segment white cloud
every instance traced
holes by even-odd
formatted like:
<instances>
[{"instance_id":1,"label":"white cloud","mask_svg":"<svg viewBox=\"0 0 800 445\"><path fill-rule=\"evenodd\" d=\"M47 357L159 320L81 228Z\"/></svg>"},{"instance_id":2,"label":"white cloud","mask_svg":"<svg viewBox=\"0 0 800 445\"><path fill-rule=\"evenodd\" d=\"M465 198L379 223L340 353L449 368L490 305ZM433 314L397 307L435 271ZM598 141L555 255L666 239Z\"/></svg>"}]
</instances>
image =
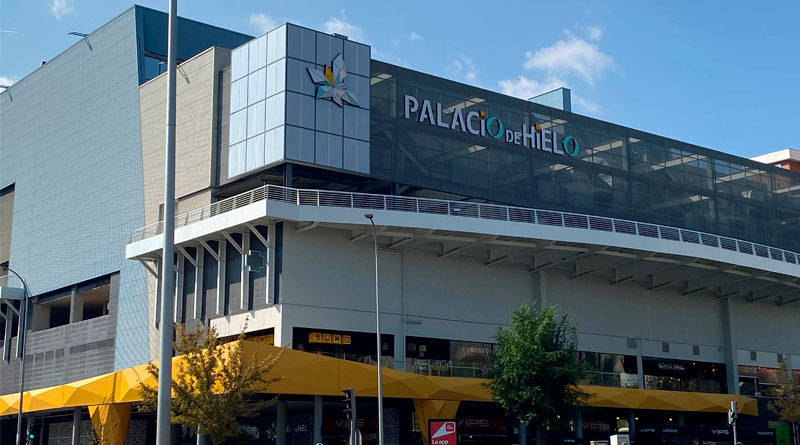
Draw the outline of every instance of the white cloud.
<instances>
[{"instance_id":1,"label":"white cloud","mask_svg":"<svg viewBox=\"0 0 800 445\"><path fill-rule=\"evenodd\" d=\"M74 10L73 0L51 0L49 8L50 13L57 19L59 19L64 16L68 14L73 14Z\"/></svg>"},{"instance_id":2,"label":"white cloud","mask_svg":"<svg viewBox=\"0 0 800 445\"><path fill-rule=\"evenodd\" d=\"M597 26L591 26L588 28L589 38L592 40L598 40L602 37L603 33L603 29Z\"/></svg>"},{"instance_id":3,"label":"white cloud","mask_svg":"<svg viewBox=\"0 0 800 445\"><path fill-rule=\"evenodd\" d=\"M249 20L251 25L261 34L265 33L274 29L278 26L278 22L272 17L263 13L251 13Z\"/></svg>"},{"instance_id":4,"label":"white cloud","mask_svg":"<svg viewBox=\"0 0 800 445\"><path fill-rule=\"evenodd\" d=\"M15 83L18 79L18 77L16 76L0 76L0 85L9 86L10 86Z\"/></svg>"},{"instance_id":5,"label":"white cloud","mask_svg":"<svg viewBox=\"0 0 800 445\"><path fill-rule=\"evenodd\" d=\"M573 104L578 106L579 111L584 111L588 113L595 113L600 110L600 105L582 96L580 96L573 93L572 92L571 97Z\"/></svg>"},{"instance_id":6,"label":"white cloud","mask_svg":"<svg viewBox=\"0 0 800 445\"><path fill-rule=\"evenodd\" d=\"M573 74L580 75L589 85L594 85L596 78L600 76L613 65L613 58L601 51L597 45L573 36L565 40L559 40L552 46L539 49L534 53L530 52L526 53L523 68L543 70L550 76L559 76Z\"/></svg>"},{"instance_id":7,"label":"white cloud","mask_svg":"<svg viewBox=\"0 0 800 445\"><path fill-rule=\"evenodd\" d=\"M477 70L471 58L462 53L458 59L454 59L453 63L455 70L456 75L463 78L469 82L474 82L477 78Z\"/></svg>"},{"instance_id":8,"label":"white cloud","mask_svg":"<svg viewBox=\"0 0 800 445\"><path fill-rule=\"evenodd\" d=\"M351 40L359 42L366 42L362 28L352 24L342 19L331 17L323 25L324 31L331 34L335 33L347 36Z\"/></svg>"},{"instance_id":9,"label":"white cloud","mask_svg":"<svg viewBox=\"0 0 800 445\"><path fill-rule=\"evenodd\" d=\"M408 39L411 41L413 41L422 40L423 38L421 35L413 31L408 35Z\"/></svg>"},{"instance_id":10,"label":"white cloud","mask_svg":"<svg viewBox=\"0 0 800 445\"><path fill-rule=\"evenodd\" d=\"M567 87L566 81L553 77L552 76L541 82L521 75L515 79L501 80L499 84L501 92L504 94L520 98L526 100L544 93L551 91L560 87Z\"/></svg>"}]
</instances>

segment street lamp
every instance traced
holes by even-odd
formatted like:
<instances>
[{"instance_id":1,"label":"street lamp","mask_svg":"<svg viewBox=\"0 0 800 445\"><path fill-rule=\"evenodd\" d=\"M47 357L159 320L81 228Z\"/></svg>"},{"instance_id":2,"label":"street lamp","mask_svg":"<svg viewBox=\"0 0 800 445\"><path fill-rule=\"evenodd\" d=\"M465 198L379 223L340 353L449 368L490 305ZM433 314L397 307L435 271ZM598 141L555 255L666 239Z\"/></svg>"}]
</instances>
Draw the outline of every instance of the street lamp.
<instances>
[{"instance_id":1,"label":"street lamp","mask_svg":"<svg viewBox=\"0 0 800 445\"><path fill-rule=\"evenodd\" d=\"M384 442L383 437L383 409L382 386L381 359L381 354L382 346L380 324L379 290L378 281L378 251L377 234L373 218L373 214L365 214L364 216L369 219L372 227L374 248L375 276L375 293L376 315L377 360L377 375L378 419L378 445L383 445Z\"/></svg>"},{"instance_id":2,"label":"street lamp","mask_svg":"<svg viewBox=\"0 0 800 445\"><path fill-rule=\"evenodd\" d=\"M0 301L5 300L6 304L17 314L20 319L18 334L18 350L20 353L21 366L20 379L19 404L17 426L17 434L16 445L22 445L22 427L23 405L26 343L25 339L27 327L27 299L31 294L25 280L15 271L6 266L2 266L8 271L16 276L22 283L24 288L20 294L19 288L0 287ZM20 309L21 313L17 311L12 302L14 300L22 301Z\"/></svg>"}]
</instances>

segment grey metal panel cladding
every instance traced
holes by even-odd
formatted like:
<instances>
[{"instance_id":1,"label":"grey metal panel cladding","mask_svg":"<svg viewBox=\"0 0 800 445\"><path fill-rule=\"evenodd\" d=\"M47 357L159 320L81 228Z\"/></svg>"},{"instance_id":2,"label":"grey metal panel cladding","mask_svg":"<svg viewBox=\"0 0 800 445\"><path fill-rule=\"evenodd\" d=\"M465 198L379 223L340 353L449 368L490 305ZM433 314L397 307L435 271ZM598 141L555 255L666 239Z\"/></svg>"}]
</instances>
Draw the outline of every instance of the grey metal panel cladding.
<instances>
[{"instance_id":1,"label":"grey metal panel cladding","mask_svg":"<svg viewBox=\"0 0 800 445\"><path fill-rule=\"evenodd\" d=\"M0 163L0 182L16 183L15 198L19 204L15 209L11 261L29 283L35 295L120 270L119 312L124 314L117 326L116 366L120 368L147 361L147 311L144 269L138 264L124 259L125 244L130 231L144 223L142 196L143 190L141 164L136 25L134 9L130 9L70 48L20 81L0 97L3 117L0 121L2 159L10 161Z\"/></svg>"}]
</instances>

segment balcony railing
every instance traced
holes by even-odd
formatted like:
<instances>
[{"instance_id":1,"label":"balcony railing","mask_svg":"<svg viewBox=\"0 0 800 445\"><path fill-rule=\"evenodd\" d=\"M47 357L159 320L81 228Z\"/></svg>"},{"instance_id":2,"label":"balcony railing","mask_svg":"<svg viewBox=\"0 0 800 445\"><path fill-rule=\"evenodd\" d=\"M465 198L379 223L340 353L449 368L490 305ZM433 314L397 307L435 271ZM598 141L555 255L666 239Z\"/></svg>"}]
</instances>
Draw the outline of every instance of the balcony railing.
<instances>
[{"instance_id":1,"label":"balcony railing","mask_svg":"<svg viewBox=\"0 0 800 445\"><path fill-rule=\"evenodd\" d=\"M264 200L275 201L302 206L350 208L368 210L381 210L423 214L441 215L497 221L503 221L605 232L698 245L794 264L799 262L798 253L741 240L680 228L613 218L566 212L460 201L320 190L298 189L272 185L266 185L175 217L175 228L181 227ZM129 239L129 244L163 233L163 221L135 230Z\"/></svg>"}]
</instances>

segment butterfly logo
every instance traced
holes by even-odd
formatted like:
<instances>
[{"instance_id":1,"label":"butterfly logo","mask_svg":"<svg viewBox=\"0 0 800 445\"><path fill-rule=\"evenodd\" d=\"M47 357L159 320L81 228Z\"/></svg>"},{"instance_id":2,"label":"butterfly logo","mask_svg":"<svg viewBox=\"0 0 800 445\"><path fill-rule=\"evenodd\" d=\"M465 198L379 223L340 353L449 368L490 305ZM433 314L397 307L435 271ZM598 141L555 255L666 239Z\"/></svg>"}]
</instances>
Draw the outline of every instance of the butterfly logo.
<instances>
[{"instance_id":1,"label":"butterfly logo","mask_svg":"<svg viewBox=\"0 0 800 445\"><path fill-rule=\"evenodd\" d=\"M314 84L317 85L316 94L317 99L329 98L340 107L343 107L342 100L354 106L360 107L358 100L355 94L347 90L347 86L344 82L347 72L341 53L331 62L331 67L325 65L323 71L307 68L309 74Z\"/></svg>"}]
</instances>

